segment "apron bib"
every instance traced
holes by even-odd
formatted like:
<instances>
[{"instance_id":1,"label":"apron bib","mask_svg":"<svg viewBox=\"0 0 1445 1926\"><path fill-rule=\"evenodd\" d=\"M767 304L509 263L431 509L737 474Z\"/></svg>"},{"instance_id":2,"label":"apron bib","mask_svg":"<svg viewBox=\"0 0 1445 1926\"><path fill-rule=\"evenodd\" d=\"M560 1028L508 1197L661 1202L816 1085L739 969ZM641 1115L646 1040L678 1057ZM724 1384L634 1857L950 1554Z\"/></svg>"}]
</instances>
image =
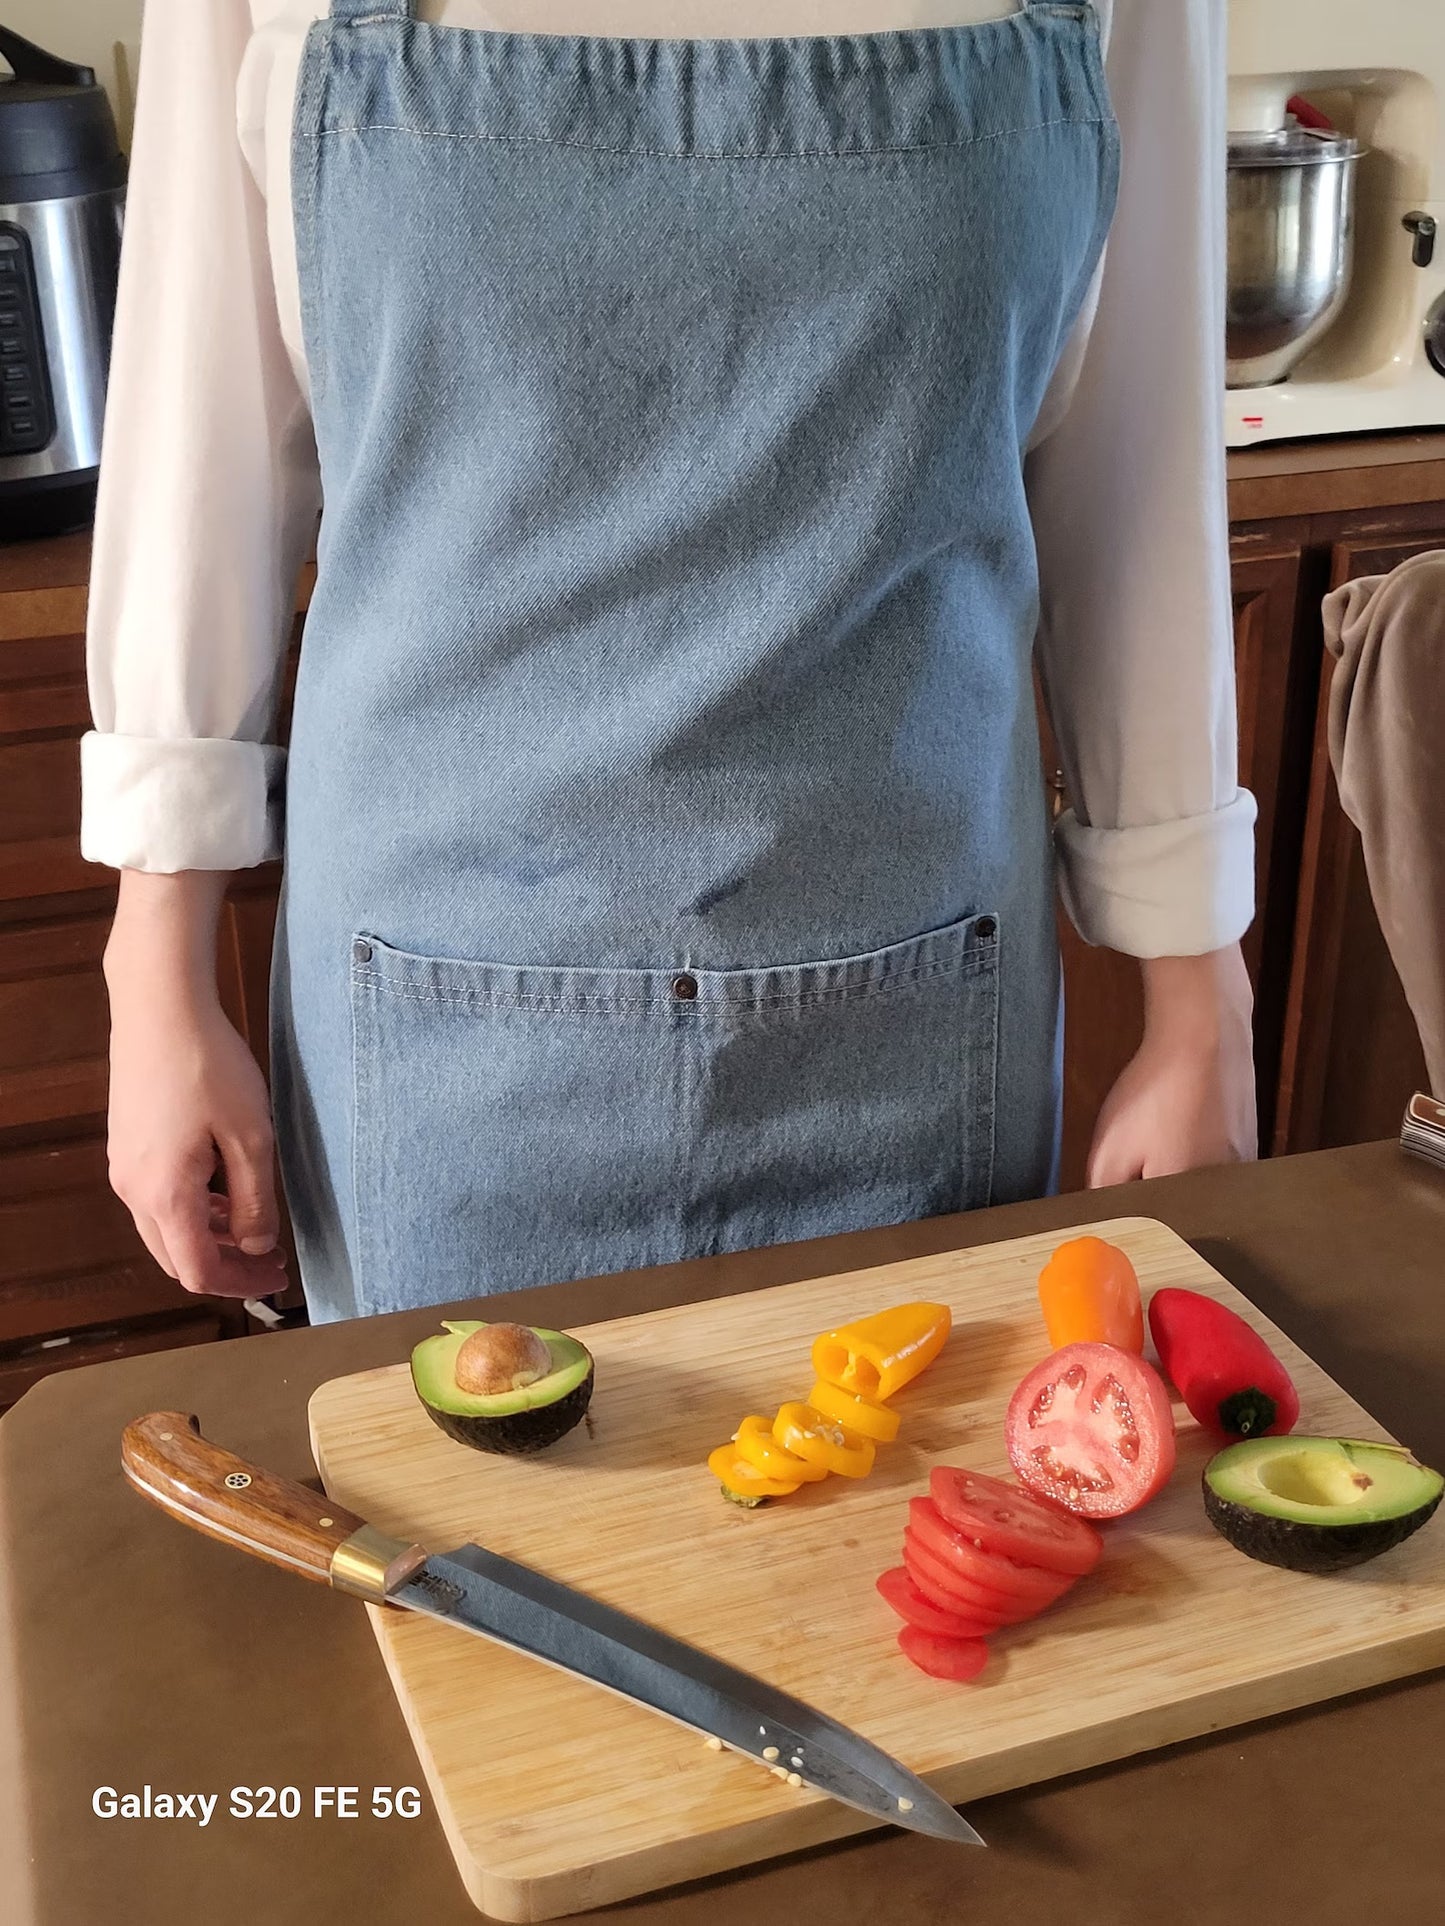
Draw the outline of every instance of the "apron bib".
<instances>
[{"instance_id":1,"label":"apron bib","mask_svg":"<svg viewBox=\"0 0 1445 1926\"><path fill-rule=\"evenodd\" d=\"M377 1312L954 1211L1050 1188L1059 1118L1059 975L1050 844L1030 679L1038 579L1022 474L1023 447L1100 255L1117 188L1117 141L1090 7L1046 4L980 27L776 40L676 41L494 33L419 24L404 0L339 0L309 34L298 92L292 161L302 310L325 504L316 589L305 627L289 757L284 887L273 974L273 1083L283 1172L312 1319Z\"/></svg>"}]
</instances>

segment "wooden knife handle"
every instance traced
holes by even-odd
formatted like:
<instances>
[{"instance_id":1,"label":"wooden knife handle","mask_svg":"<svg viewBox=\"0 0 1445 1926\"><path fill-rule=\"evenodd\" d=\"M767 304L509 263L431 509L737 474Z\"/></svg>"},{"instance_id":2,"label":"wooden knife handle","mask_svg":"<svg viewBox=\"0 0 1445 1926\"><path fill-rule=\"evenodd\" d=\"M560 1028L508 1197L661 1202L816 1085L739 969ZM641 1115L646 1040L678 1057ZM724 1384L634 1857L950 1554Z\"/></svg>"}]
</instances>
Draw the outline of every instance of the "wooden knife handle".
<instances>
[{"instance_id":1,"label":"wooden knife handle","mask_svg":"<svg viewBox=\"0 0 1445 1926\"><path fill-rule=\"evenodd\" d=\"M162 1411L139 1418L125 1428L121 1448L122 1467L131 1484L147 1499L202 1533L311 1580L330 1584L381 1603L427 1559L424 1547L386 1537L331 1499L251 1464L203 1438L196 1416Z\"/></svg>"}]
</instances>

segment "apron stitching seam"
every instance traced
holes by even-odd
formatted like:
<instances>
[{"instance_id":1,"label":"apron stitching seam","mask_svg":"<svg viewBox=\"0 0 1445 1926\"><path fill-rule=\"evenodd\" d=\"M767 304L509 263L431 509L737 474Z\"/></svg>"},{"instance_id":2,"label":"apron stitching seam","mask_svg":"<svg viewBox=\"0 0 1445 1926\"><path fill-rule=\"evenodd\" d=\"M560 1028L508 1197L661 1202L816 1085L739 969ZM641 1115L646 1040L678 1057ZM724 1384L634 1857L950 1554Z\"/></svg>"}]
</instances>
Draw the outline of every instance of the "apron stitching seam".
<instances>
[{"instance_id":1,"label":"apron stitching seam","mask_svg":"<svg viewBox=\"0 0 1445 1926\"><path fill-rule=\"evenodd\" d=\"M372 986L399 1000L467 1005L483 1008L510 1008L557 1013L620 1014L647 1008L646 1000L580 996L571 1000L538 999L464 991L450 992L392 988L394 980L368 972L357 972L355 980ZM882 982L813 991L805 994L723 1001L722 1008L734 1010L757 1010L792 1005L801 1007L887 993L892 988L951 975L978 974L991 954L987 951L979 951L949 964L900 973ZM655 1007L666 1008L670 1005L663 1001Z\"/></svg>"},{"instance_id":2,"label":"apron stitching seam","mask_svg":"<svg viewBox=\"0 0 1445 1926\"><path fill-rule=\"evenodd\" d=\"M300 133L301 139L320 140L334 135L392 131L424 138L514 146L542 145L562 149L629 157L716 161L813 161L949 151L1000 140L1019 138L1057 127L1114 126L1113 116L1102 115L1084 118L1066 117L946 142L927 142L859 148L786 150L778 153L759 153L751 151L677 150L609 146L597 143L567 140L543 135L512 135L465 133L393 123L343 124Z\"/></svg>"}]
</instances>

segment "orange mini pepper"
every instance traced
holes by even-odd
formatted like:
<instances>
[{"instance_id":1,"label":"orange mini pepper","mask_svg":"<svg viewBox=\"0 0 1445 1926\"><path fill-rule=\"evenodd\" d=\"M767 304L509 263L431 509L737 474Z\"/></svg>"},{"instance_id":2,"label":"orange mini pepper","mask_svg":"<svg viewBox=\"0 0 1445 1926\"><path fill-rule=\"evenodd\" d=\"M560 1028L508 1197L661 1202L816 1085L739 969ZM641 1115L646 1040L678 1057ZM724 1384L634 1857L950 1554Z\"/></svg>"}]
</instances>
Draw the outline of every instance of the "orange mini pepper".
<instances>
[{"instance_id":1,"label":"orange mini pepper","mask_svg":"<svg viewBox=\"0 0 1445 1926\"><path fill-rule=\"evenodd\" d=\"M1038 1291L1051 1348L1057 1350L1074 1343L1105 1343L1142 1355L1144 1344L1144 1319L1138 1279L1131 1261L1121 1249L1095 1236L1084 1236L1067 1241L1055 1250L1039 1277Z\"/></svg>"},{"instance_id":2,"label":"orange mini pepper","mask_svg":"<svg viewBox=\"0 0 1445 1926\"><path fill-rule=\"evenodd\" d=\"M937 1357L951 1330L951 1312L947 1306L920 1302L902 1305L820 1336L813 1345L812 1362L817 1377L841 1389L877 1401L886 1400L920 1373Z\"/></svg>"}]
</instances>

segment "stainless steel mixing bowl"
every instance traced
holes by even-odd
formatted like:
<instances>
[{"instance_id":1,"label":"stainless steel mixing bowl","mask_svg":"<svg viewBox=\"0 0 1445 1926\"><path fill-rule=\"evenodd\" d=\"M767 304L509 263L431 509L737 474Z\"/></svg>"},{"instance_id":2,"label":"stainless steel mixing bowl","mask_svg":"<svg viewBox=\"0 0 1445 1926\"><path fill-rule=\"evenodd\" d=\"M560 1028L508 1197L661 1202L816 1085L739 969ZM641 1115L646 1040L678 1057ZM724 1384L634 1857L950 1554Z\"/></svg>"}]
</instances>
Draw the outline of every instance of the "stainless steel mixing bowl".
<instances>
[{"instance_id":1,"label":"stainless steel mixing bowl","mask_svg":"<svg viewBox=\"0 0 1445 1926\"><path fill-rule=\"evenodd\" d=\"M1257 387L1281 381L1331 325L1347 297L1351 267L1355 170L1361 151L1354 139L1292 125L1273 133L1231 134L1228 151L1228 198L1227 385L1231 388Z\"/></svg>"}]
</instances>

